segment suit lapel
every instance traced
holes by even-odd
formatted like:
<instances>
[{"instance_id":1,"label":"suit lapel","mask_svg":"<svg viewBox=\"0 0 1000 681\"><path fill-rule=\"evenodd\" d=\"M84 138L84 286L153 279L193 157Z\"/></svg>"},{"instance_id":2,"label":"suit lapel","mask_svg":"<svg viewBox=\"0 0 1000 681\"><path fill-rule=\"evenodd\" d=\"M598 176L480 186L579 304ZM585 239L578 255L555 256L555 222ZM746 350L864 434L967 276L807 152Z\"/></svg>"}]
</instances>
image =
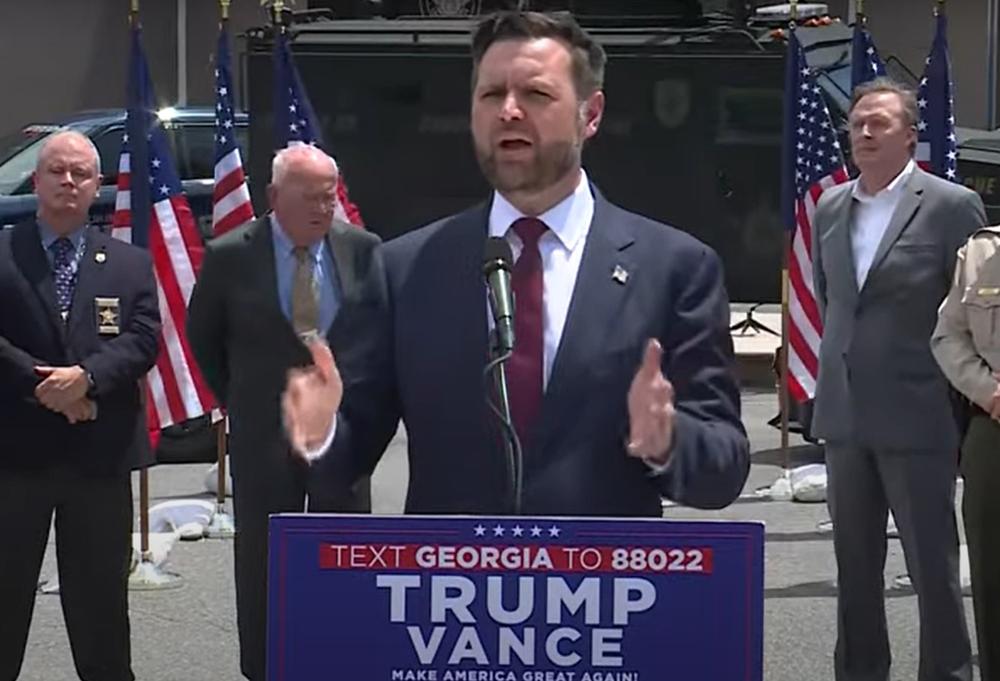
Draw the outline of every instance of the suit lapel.
<instances>
[{"instance_id":1,"label":"suit lapel","mask_svg":"<svg viewBox=\"0 0 1000 681\"><path fill-rule=\"evenodd\" d=\"M613 214L614 209L593 186L595 201L594 214L584 249L565 324L543 401L541 444L551 435L553 426L564 420L558 416L560 410L566 408L576 402L571 397L575 378L586 373L607 344L607 334L618 326L618 319L640 273L637 264L628 252L635 242L635 238L621 221L615 221Z\"/></svg>"},{"instance_id":2,"label":"suit lapel","mask_svg":"<svg viewBox=\"0 0 1000 681\"><path fill-rule=\"evenodd\" d=\"M843 192L834 211L837 218L833 233L831 237L830 245L835 251L832 255L832 259L837 259L846 262L850 277L851 288L856 294L858 290L857 283L856 266L854 260L851 231L853 198L852 192L848 190Z\"/></svg>"},{"instance_id":3,"label":"suit lapel","mask_svg":"<svg viewBox=\"0 0 1000 681\"><path fill-rule=\"evenodd\" d=\"M65 336L64 327L58 310L57 299L52 270L42 246L36 222L32 220L16 225L12 237L12 249L23 273L43 307L57 337L64 340Z\"/></svg>"},{"instance_id":4,"label":"suit lapel","mask_svg":"<svg viewBox=\"0 0 1000 681\"><path fill-rule=\"evenodd\" d=\"M353 293L353 285L356 279L354 258L345 230L354 228L335 221L333 227L327 235L326 240L332 253L339 294L345 299L351 298Z\"/></svg>"},{"instance_id":5,"label":"suit lapel","mask_svg":"<svg viewBox=\"0 0 1000 681\"><path fill-rule=\"evenodd\" d=\"M85 246L83 255L78 265L77 275L66 333L71 334L77 325L94 313L94 307L89 304L100 288L100 284L107 261L107 235L92 227L88 227L84 239Z\"/></svg>"},{"instance_id":6,"label":"suit lapel","mask_svg":"<svg viewBox=\"0 0 1000 681\"><path fill-rule=\"evenodd\" d=\"M889 251L909 224L920 205L924 188L922 171L916 167L902 188L902 195L879 244L873 259L865 284L871 280L873 275L886 257Z\"/></svg>"},{"instance_id":7,"label":"suit lapel","mask_svg":"<svg viewBox=\"0 0 1000 681\"><path fill-rule=\"evenodd\" d=\"M346 231L357 227L335 220L333 226L325 239L331 252L336 280L337 311L329 327L326 331L326 337L332 341L332 336L338 325L338 321L344 317L343 311L352 304L357 296L358 277L354 252Z\"/></svg>"},{"instance_id":8,"label":"suit lapel","mask_svg":"<svg viewBox=\"0 0 1000 681\"><path fill-rule=\"evenodd\" d=\"M274 326L287 330L291 337L295 336L294 329L282 310L279 297L272 228L269 216L265 215L256 221L245 237L251 242L254 275L250 278L257 283L258 291L256 298L263 305L262 312L273 318Z\"/></svg>"}]
</instances>

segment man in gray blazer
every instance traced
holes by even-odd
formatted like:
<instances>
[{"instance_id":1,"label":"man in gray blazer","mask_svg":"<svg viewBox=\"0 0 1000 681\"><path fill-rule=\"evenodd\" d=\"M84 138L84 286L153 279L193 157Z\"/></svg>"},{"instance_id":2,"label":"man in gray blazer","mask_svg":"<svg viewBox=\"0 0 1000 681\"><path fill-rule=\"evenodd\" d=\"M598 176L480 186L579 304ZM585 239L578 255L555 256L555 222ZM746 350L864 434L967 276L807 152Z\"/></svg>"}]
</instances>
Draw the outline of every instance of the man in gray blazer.
<instances>
[{"instance_id":1,"label":"man in gray blazer","mask_svg":"<svg viewBox=\"0 0 1000 681\"><path fill-rule=\"evenodd\" d=\"M917 140L918 105L912 92L881 77L855 90L849 115L852 156L861 176L824 193L815 210L813 246L815 289L824 326L813 425L814 434L826 441L828 493L838 571L838 638L834 655L837 681L889 679L890 655L883 600L887 513L891 508L900 533L908 570L918 597L920 624L920 681L971 680L971 652L960 592L954 495L959 437L947 385L928 347L937 317L937 308L949 290L957 249L986 220L982 202L973 191L923 172L912 160Z\"/></svg>"},{"instance_id":2,"label":"man in gray blazer","mask_svg":"<svg viewBox=\"0 0 1000 681\"><path fill-rule=\"evenodd\" d=\"M209 242L189 307L188 331L193 353L210 386L229 413L231 433L229 438L237 531L235 542L236 597L242 673L252 681L265 679L268 515L272 513L304 511L307 492L310 511L368 511L367 479L354 490L333 488L329 482L320 490L309 488L306 464L290 455L280 412L281 396L289 369L311 364L311 354L299 337L319 333L332 346L347 357L353 338L371 325L364 322L364 287L379 237L333 219L337 173L335 161L317 148L303 146L282 150L275 157L269 194L272 213Z\"/></svg>"}]
</instances>

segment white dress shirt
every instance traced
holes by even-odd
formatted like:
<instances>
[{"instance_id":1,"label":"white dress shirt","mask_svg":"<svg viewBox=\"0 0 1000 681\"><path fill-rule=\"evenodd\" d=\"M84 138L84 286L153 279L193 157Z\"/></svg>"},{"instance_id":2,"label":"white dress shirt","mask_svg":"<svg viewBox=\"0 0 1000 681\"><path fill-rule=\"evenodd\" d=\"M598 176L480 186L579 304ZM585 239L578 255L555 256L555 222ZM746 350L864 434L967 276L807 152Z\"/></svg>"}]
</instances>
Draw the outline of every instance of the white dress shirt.
<instances>
[{"instance_id":1,"label":"white dress shirt","mask_svg":"<svg viewBox=\"0 0 1000 681\"><path fill-rule=\"evenodd\" d=\"M552 208L537 217L550 229L539 240L543 271L543 388L547 385L565 325L582 258L583 251L594 213L594 198L585 173L581 169L581 178L574 192ZM488 221L490 237L504 237L510 243L515 263L520 255L523 243L511 227L516 220L525 216L499 193L495 191Z\"/></svg>"},{"instance_id":2,"label":"white dress shirt","mask_svg":"<svg viewBox=\"0 0 1000 681\"><path fill-rule=\"evenodd\" d=\"M547 385L565 324L585 245L594 213L594 198L585 172L581 170L580 179L573 193L538 217L550 229L538 240L543 266L544 346L543 351L543 387ZM489 236L505 237L510 243L515 263L520 255L522 244L520 238L510 228L517 219L525 216L498 192L494 192L488 223ZM336 431L336 416L330 431L321 446L304 453L307 460L312 461L322 456L332 444ZM490 324L493 319L487 314Z\"/></svg>"},{"instance_id":3,"label":"white dress shirt","mask_svg":"<svg viewBox=\"0 0 1000 681\"><path fill-rule=\"evenodd\" d=\"M854 202L851 229L851 243L858 290L862 288L874 259L876 252L901 198L906 181L912 174L916 163L911 159L897 176L884 188L873 195L866 193L861 186L860 179L854 180L852 190Z\"/></svg>"}]
</instances>

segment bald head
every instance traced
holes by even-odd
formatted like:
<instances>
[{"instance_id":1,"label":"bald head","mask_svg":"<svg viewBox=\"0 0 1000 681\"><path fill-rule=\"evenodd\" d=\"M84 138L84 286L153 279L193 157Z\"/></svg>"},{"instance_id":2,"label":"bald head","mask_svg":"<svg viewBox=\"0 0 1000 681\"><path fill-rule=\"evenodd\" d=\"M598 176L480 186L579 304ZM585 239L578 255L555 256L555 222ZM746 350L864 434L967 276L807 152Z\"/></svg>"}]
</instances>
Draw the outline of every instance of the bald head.
<instances>
[{"instance_id":1,"label":"bald head","mask_svg":"<svg viewBox=\"0 0 1000 681\"><path fill-rule=\"evenodd\" d=\"M50 136L43 144L39 154L34 177L34 187L38 202L38 217L59 234L66 234L86 224L90 207L96 198L101 183L100 160L97 150L88 137L76 131L61 131Z\"/></svg>"},{"instance_id":2,"label":"bald head","mask_svg":"<svg viewBox=\"0 0 1000 681\"><path fill-rule=\"evenodd\" d=\"M324 172L331 171L336 178L339 171L335 160L320 149L311 145L299 144L279 150L275 155L272 164L271 183L277 185L283 183L289 174L294 174L303 170L310 171Z\"/></svg>"},{"instance_id":3,"label":"bald head","mask_svg":"<svg viewBox=\"0 0 1000 681\"><path fill-rule=\"evenodd\" d=\"M64 130L51 135L44 141L39 153L35 170L39 169L48 156L70 148L88 156L92 162L95 174L100 174L100 159L98 150L89 137L75 130Z\"/></svg>"},{"instance_id":4,"label":"bald head","mask_svg":"<svg viewBox=\"0 0 1000 681\"><path fill-rule=\"evenodd\" d=\"M307 145L298 145L278 151L272 165L272 181L268 188L269 203L279 223L292 242L298 246L308 246L321 240L330 229L337 200L336 189L338 174L335 160L317 148Z\"/></svg>"}]
</instances>

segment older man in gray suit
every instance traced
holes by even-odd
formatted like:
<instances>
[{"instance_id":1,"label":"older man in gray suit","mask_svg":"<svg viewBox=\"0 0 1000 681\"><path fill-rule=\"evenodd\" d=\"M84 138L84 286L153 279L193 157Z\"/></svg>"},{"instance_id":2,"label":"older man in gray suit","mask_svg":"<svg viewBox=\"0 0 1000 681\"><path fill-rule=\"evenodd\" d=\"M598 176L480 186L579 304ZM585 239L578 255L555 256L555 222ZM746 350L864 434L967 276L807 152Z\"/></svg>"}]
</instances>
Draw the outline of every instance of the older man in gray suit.
<instances>
[{"instance_id":1,"label":"older man in gray suit","mask_svg":"<svg viewBox=\"0 0 1000 681\"><path fill-rule=\"evenodd\" d=\"M837 681L888 680L890 656L883 597L887 514L891 508L900 533L908 570L918 597L920 624L920 681L971 680L971 652L960 592L954 495L959 437L946 383L928 347L940 304L948 291L959 245L986 221L982 202L973 191L923 172L912 160L917 141L918 105L912 92L887 79L878 79L856 89L849 114L852 156L861 173L857 180L826 191L816 208L813 245L815 288L824 325L813 425L814 433L825 440L829 483L828 493L838 571L838 638L834 655Z\"/></svg>"}]
</instances>

